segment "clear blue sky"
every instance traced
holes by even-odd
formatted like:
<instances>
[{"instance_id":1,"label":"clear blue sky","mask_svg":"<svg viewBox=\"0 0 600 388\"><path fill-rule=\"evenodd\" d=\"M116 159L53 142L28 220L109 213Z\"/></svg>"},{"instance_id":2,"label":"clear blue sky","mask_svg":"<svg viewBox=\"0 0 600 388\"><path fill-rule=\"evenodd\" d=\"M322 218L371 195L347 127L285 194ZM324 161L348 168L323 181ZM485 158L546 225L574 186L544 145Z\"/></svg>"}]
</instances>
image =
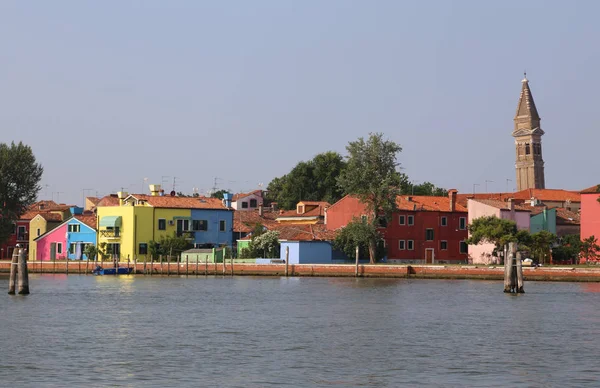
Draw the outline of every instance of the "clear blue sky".
<instances>
[{"instance_id":1,"label":"clear blue sky","mask_svg":"<svg viewBox=\"0 0 600 388\"><path fill-rule=\"evenodd\" d=\"M482 192L488 179L488 191L506 191L508 177L514 181L514 148L511 130L525 68L546 134L543 140L547 188L581 189L598 183L597 173L599 68L600 2L592 1L325 1L6 1L0 2L0 142L23 141L31 146L45 169L41 197L81 204L83 188L102 195L123 188L130 192L140 192L144 183L164 183L168 191L177 176L177 191L208 190L217 176L220 189L252 190L289 171L298 162L330 149L344 153L347 142L372 132L382 132L405 148L398 158L410 178L469 193L477 182Z\"/></svg>"}]
</instances>

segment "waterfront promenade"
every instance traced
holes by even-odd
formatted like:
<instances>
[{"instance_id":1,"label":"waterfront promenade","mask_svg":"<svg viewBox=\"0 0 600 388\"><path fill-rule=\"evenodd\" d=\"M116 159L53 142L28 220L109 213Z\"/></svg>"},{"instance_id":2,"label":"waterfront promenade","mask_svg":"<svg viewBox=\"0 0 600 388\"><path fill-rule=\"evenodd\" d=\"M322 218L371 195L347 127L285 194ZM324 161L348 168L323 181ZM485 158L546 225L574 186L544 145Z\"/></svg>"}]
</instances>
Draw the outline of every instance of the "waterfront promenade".
<instances>
[{"instance_id":1,"label":"waterfront promenade","mask_svg":"<svg viewBox=\"0 0 600 388\"><path fill-rule=\"evenodd\" d=\"M119 262L119 267L133 267L135 275L146 276L286 276L286 264L276 264L224 263L182 263L172 262L136 263L130 262ZM468 279L503 280L503 266L461 265L412 265L358 264L358 277L387 278ZM567 281L600 282L600 267L580 267L557 266L553 267L524 268L525 281ZM356 277L357 267L353 264L289 264L288 269L288 276L297 277ZM54 262L29 262L28 266L31 273L91 274L96 265L92 262L80 261L58 261ZM10 269L10 261L0 261L0 273L8 273ZM104 262L103 267L108 268L112 266L112 262Z\"/></svg>"}]
</instances>

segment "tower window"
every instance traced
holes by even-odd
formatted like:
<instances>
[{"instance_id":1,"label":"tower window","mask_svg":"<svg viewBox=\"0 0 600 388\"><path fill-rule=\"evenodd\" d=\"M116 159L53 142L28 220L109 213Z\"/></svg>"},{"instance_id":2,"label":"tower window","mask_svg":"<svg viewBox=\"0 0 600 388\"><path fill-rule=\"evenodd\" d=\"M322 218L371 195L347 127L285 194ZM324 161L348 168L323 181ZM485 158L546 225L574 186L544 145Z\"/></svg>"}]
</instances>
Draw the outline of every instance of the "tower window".
<instances>
[{"instance_id":1,"label":"tower window","mask_svg":"<svg viewBox=\"0 0 600 388\"><path fill-rule=\"evenodd\" d=\"M531 153L530 145L529 143L525 143L525 153L526 155L530 155Z\"/></svg>"}]
</instances>

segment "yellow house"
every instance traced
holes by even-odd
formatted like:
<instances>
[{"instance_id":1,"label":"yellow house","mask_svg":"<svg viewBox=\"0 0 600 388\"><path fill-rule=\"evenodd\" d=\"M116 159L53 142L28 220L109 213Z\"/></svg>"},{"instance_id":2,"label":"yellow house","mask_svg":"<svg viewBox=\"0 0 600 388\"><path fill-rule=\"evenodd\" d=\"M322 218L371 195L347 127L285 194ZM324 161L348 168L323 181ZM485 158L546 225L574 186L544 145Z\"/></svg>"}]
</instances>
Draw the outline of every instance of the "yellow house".
<instances>
[{"instance_id":1,"label":"yellow house","mask_svg":"<svg viewBox=\"0 0 600 388\"><path fill-rule=\"evenodd\" d=\"M168 196L163 196L159 185L150 185L151 195L128 194L123 192L118 193L119 206L97 206L98 232L97 246L110 256L116 256L122 260L128 258L142 260L150 257L149 245L151 241L159 242L162 238L176 234L189 237L190 243L194 242L194 231L192 227L192 209L228 210L220 200L213 198L195 198ZM204 224L198 223L198 227L203 228Z\"/></svg>"},{"instance_id":2,"label":"yellow house","mask_svg":"<svg viewBox=\"0 0 600 388\"><path fill-rule=\"evenodd\" d=\"M276 221L282 224L316 224L324 222L325 214L325 209L331 206L328 202L320 201L301 201L297 203L296 210L283 211L277 216Z\"/></svg>"}]
</instances>

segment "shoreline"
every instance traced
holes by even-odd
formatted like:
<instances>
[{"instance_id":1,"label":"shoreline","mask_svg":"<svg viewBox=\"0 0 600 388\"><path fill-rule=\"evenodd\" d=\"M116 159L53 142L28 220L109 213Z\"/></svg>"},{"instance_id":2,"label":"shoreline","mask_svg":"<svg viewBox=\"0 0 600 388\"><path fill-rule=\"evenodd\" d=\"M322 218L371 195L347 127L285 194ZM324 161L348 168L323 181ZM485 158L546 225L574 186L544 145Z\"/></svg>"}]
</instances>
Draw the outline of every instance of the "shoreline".
<instances>
[{"instance_id":1,"label":"shoreline","mask_svg":"<svg viewBox=\"0 0 600 388\"><path fill-rule=\"evenodd\" d=\"M504 266L452 265L406 265L358 264L358 277L379 278L444 279L504 280ZM286 264L260 264L238 263L189 263L147 263L119 262L120 267L134 267L135 276L209 276L286 276ZM600 282L600 268L574 267L545 267L531 268L523 267L525 281ZM291 277L356 277L356 266L352 264L289 264L287 274ZM94 263L82 261L59 261L55 262L28 262L29 273L55 274L90 274L94 268ZM10 261L0 261L0 273L10 273ZM104 268L112 268L112 262L104 262Z\"/></svg>"}]
</instances>

